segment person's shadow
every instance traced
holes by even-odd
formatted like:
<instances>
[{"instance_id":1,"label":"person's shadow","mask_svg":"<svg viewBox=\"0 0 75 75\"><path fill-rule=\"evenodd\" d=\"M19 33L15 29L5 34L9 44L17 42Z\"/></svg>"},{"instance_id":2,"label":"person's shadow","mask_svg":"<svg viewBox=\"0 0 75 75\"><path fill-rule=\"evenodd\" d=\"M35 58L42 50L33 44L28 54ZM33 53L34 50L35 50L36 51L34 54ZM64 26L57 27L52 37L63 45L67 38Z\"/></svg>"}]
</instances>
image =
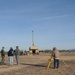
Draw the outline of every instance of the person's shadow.
<instances>
[{"instance_id":1,"label":"person's shadow","mask_svg":"<svg viewBox=\"0 0 75 75\"><path fill-rule=\"evenodd\" d=\"M39 67L46 67L46 65L42 64L31 64L23 63L19 63L22 65L27 65Z\"/></svg>"}]
</instances>

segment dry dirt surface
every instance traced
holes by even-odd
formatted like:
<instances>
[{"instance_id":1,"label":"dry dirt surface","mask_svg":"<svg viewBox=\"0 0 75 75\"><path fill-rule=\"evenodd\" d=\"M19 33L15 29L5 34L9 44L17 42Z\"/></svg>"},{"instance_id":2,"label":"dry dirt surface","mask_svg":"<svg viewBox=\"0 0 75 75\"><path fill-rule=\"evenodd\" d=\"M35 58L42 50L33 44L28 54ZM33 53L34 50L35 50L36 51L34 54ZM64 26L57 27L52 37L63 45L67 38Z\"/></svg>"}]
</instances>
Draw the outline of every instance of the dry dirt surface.
<instances>
[{"instance_id":1,"label":"dry dirt surface","mask_svg":"<svg viewBox=\"0 0 75 75\"><path fill-rule=\"evenodd\" d=\"M13 66L9 66L8 63L8 58L6 55L5 61L6 65L0 65L0 75L75 75L75 52L70 52L72 53L66 52L61 52L60 61L60 67L57 69L53 69L53 60L49 69L46 68L48 59L50 58L50 53L40 53L39 55L35 55L21 56L19 58L19 65L16 65L15 56L14 59L14 65ZM1 61L1 57L0 59Z\"/></svg>"}]
</instances>

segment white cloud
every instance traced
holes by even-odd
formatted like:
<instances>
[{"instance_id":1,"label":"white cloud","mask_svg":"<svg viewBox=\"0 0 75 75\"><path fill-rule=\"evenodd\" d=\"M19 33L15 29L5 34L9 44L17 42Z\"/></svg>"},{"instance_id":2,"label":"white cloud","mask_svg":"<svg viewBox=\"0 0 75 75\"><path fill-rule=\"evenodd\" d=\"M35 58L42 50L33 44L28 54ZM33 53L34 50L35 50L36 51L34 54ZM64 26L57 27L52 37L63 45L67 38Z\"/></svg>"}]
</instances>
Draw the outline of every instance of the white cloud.
<instances>
[{"instance_id":1,"label":"white cloud","mask_svg":"<svg viewBox=\"0 0 75 75\"><path fill-rule=\"evenodd\" d=\"M56 16L46 17L39 18L38 20L45 20L58 18L67 17L72 15L58 15L60 16Z\"/></svg>"}]
</instances>

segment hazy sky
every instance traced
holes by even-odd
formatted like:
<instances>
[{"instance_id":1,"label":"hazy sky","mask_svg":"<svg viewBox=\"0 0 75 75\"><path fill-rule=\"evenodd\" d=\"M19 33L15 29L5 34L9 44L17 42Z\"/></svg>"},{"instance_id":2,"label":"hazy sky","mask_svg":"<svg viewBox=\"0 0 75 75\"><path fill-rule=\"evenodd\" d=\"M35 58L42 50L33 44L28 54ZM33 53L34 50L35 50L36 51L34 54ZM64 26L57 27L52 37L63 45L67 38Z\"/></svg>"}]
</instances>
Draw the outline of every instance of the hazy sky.
<instances>
[{"instance_id":1,"label":"hazy sky","mask_svg":"<svg viewBox=\"0 0 75 75\"><path fill-rule=\"evenodd\" d=\"M28 47L32 45L32 30L34 30L34 44L39 47L40 51L42 49L52 49L53 47L57 47L57 49L75 49L75 0L0 0L0 50L3 45L7 51L8 51L10 47L13 47L15 50L15 46L17 45L21 48L20 49L26 50L24 49L28 50L30 48Z\"/></svg>"}]
</instances>

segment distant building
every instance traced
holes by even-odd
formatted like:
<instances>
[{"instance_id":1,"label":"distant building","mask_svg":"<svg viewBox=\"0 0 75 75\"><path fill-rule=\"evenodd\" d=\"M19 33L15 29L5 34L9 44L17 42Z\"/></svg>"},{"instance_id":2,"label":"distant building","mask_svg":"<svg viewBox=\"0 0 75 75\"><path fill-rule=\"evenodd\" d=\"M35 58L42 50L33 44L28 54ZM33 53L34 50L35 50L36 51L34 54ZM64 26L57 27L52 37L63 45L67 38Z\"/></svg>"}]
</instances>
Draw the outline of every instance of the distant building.
<instances>
[{"instance_id":1,"label":"distant building","mask_svg":"<svg viewBox=\"0 0 75 75\"><path fill-rule=\"evenodd\" d=\"M34 46L29 47L29 50L30 54L39 54L39 52L38 47L33 45Z\"/></svg>"},{"instance_id":2,"label":"distant building","mask_svg":"<svg viewBox=\"0 0 75 75\"><path fill-rule=\"evenodd\" d=\"M39 54L39 52L38 47L34 45L34 35L32 30L32 45L33 46L29 47L29 53L32 54Z\"/></svg>"}]
</instances>

